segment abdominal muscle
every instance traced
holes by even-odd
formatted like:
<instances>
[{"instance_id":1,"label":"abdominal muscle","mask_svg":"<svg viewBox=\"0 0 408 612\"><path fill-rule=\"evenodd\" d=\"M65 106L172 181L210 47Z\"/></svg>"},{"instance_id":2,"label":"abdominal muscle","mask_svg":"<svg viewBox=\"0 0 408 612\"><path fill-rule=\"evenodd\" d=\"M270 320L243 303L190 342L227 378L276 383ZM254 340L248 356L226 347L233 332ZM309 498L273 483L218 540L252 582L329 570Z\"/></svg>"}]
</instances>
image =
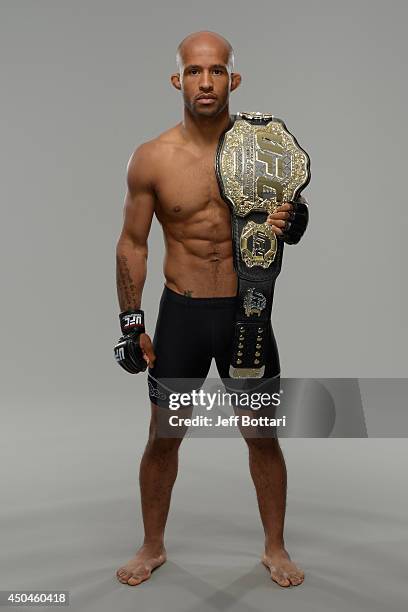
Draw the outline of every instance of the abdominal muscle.
<instances>
[{"instance_id":1,"label":"abdominal muscle","mask_svg":"<svg viewBox=\"0 0 408 612\"><path fill-rule=\"evenodd\" d=\"M237 289L237 277L233 264L233 258L231 238L219 242L209 239L186 238L180 241L169 235L165 235L166 247L166 253L164 263L164 273L167 287L178 293L192 297L232 297L236 295Z\"/></svg>"}]
</instances>

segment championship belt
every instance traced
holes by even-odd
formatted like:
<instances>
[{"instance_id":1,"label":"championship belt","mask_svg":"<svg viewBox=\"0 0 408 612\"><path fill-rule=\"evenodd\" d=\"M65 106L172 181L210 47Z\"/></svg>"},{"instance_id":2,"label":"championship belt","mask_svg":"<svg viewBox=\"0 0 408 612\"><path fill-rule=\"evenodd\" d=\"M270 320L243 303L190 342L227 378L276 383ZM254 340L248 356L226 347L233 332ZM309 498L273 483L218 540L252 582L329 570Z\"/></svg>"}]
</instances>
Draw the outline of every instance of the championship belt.
<instances>
[{"instance_id":1,"label":"championship belt","mask_svg":"<svg viewBox=\"0 0 408 612\"><path fill-rule=\"evenodd\" d=\"M294 201L310 180L310 159L281 120L272 115L256 113L239 113L232 117L233 125L220 136L216 156L216 173L221 195L229 206L231 215L234 264L238 277L238 302L231 362L229 373L232 378L262 378L265 370L264 347L271 315L275 281L281 269L284 241L282 237L276 235L265 219L284 202Z\"/></svg>"}]
</instances>

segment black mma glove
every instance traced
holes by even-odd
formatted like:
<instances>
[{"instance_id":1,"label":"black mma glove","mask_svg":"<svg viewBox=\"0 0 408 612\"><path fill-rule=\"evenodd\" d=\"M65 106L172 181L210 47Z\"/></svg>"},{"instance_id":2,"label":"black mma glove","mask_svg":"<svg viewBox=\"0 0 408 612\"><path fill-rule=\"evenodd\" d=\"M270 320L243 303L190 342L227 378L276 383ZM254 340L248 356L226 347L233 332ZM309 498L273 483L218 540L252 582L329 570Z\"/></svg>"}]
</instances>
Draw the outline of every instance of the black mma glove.
<instances>
[{"instance_id":1,"label":"black mma glove","mask_svg":"<svg viewBox=\"0 0 408 612\"><path fill-rule=\"evenodd\" d=\"M303 196L299 196L296 200L291 202L293 204L292 217L287 222L288 228L283 230L282 237L285 243L290 244L297 244L305 232L309 219L309 215L307 202Z\"/></svg>"},{"instance_id":2,"label":"black mma glove","mask_svg":"<svg viewBox=\"0 0 408 612\"><path fill-rule=\"evenodd\" d=\"M119 340L114 349L115 358L119 365L129 373L138 373L147 369L147 362L143 357L143 353L139 343L140 335L145 332L144 321L144 312L141 310L129 310L119 314L121 330L123 335Z\"/></svg>"}]
</instances>

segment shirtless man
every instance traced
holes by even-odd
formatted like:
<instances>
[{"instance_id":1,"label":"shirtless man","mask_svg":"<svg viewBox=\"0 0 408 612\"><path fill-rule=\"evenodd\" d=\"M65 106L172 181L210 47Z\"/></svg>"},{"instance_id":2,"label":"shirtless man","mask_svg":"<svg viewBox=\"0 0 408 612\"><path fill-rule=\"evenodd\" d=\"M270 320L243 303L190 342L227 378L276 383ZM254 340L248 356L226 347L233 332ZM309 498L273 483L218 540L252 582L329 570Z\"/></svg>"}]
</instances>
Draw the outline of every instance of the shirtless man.
<instances>
[{"instance_id":1,"label":"shirtless man","mask_svg":"<svg viewBox=\"0 0 408 612\"><path fill-rule=\"evenodd\" d=\"M180 42L177 54L179 72L171 75L171 84L182 93L184 105L184 121L135 149L128 165L127 181L128 189L125 201L123 229L117 244L117 288L121 312L140 310L147 265L147 240L154 213L163 227L166 251L164 266L165 284L153 343L146 333L140 333L139 343L153 379L168 377L206 377L213 356L221 377L227 377L236 303L237 277L233 264L230 212L219 191L214 168L215 153L219 137L230 124L229 95L241 83L241 76L233 71L233 49L223 37L211 32L196 32ZM150 578L152 570L165 562L164 534L172 490L177 475L180 438L163 438L158 435L158 410L153 384L149 382L151 405L151 421L148 441L140 466L141 499L144 527L144 543L133 558L116 572L119 582L134 586ZM262 560L274 581L282 587L302 584L305 574L291 559L285 548L283 535L286 500L286 466L277 438L247 438L250 471L256 490L260 514L265 534L265 548ZM276 235L282 235L292 207L292 203L285 203L267 219ZM280 373L275 341L271 332L269 377Z\"/></svg>"}]
</instances>

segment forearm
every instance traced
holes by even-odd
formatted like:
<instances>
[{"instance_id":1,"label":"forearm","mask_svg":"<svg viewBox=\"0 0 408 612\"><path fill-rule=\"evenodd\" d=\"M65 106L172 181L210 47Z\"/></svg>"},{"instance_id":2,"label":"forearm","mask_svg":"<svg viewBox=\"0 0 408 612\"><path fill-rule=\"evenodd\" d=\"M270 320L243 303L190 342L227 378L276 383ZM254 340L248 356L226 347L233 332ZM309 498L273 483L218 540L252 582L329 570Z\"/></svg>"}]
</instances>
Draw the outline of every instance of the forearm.
<instances>
[{"instance_id":1,"label":"forearm","mask_svg":"<svg viewBox=\"0 0 408 612\"><path fill-rule=\"evenodd\" d=\"M147 246L136 246L130 242L119 240L116 250L116 278L118 299L121 312L133 309L140 309L142 294L147 272Z\"/></svg>"}]
</instances>

